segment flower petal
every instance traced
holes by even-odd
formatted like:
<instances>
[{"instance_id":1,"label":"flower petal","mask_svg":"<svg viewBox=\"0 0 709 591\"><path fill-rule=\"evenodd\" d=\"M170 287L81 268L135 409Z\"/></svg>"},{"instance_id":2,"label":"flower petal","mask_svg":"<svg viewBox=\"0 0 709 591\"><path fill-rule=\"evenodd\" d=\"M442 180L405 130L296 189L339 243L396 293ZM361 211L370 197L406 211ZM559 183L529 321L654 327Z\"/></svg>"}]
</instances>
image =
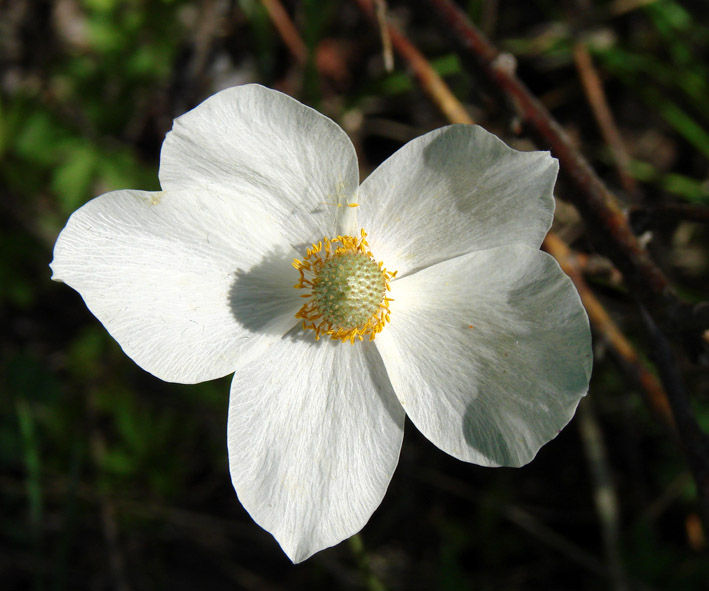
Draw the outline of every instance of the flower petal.
<instances>
[{"instance_id":1,"label":"flower petal","mask_svg":"<svg viewBox=\"0 0 709 591\"><path fill-rule=\"evenodd\" d=\"M404 413L392 390L376 348L370 343L345 344L328 341L315 341L310 333L285 336L283 342L274 344L255 362L242 366L236 373L232 385L228 424L228 445L231 476L239 499L255 521L273 535L293 562L300 562L318 551L335 544L359 531L381 502L397 464L403 435Z\"/></svg>"},{"instance_id":2,"label":"flower petal","mask_svg":"<svg viewBox=\"0 0 709 591\"><path fill-rule=\"evenodd\" d=\"M294 254L272 220L245 203L236 211L231 198L197 189L180 192L149 193L138 191L118 191L95 198L72 215L57 241L52 264L53 279L64 282L80 292L90 310L138 365L164 380L189 383L212 379L232 372L243 355L254 355L265 342L279 338L297 323L294 315L302 304L293 286L298 274L290 265Z\"/></svg>"},{"instance_id":3,"label":"flower petal","mask_svg":"<svg viewBox=\"0 0 709 591\"><path fill-rule=\"evenodd\" d=\"M162 147L159 177L163 190L170 190L197 187L233 196L239 203L245 199L258 199L264 211L278 221L291 238L291 244L309 243L321 239L323 230L333 231L344 204L351 202L356 194L359 181L358 165L353 145L343 130L330 119L282 93L256 85L245 85L226 89L214 95L189 112L177 118Z\"/></svg>"},{"instance_id":4,"label":"flower petal","mask_svg":"<svg viewBox=\"0 0 709 591\"><path fill-rule=\"evenodd\" d=\"M408 415L423 434L444 451L460 459L488 466L520 466L532 460L541 446L556 436L571 418L580 399L587 391L592 362L588 319L573 284L549 255L518 244L468 254L427 268L392 284L391 322L375 340L393 386Z\"/></svg>"},{"instance_id":5,"label":"flower petal","mask_svg":"<svg viewBox=\"0 0 709 591\"><path fill-rule=\"evenodd\" d=\"M389 268L398 270L400 276L461 254L516 243L538 248L551 225L554 207L553 192L559 164L546 152L520 152L510 148L495 136L478 126L454 125L436 130L409 142L378 167L362 184L358 198L358 224L368 232L372 251Z\"/></svg>"}]
</instances>

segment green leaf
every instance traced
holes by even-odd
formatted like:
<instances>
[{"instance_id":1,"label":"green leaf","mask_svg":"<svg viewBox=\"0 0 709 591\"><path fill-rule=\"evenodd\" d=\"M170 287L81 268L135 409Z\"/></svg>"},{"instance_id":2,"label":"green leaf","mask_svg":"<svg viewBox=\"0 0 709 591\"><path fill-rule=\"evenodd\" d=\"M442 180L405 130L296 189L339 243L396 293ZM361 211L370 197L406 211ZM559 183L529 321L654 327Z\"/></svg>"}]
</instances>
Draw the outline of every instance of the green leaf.
<instances>
[{"instance_id":1,"label":"green leaf","mask_svg":"<svg viewBox=\"0 0 709 591\"><path fill-rule=\"evenodd\" d=\"M99 155L93 147L83 143L77 143L72 147L68 149L64 156L64 162L58 166L52 174L51 187L56 194L62 211L67 214L72 212L93 196L91 189L92 183L95 176Z\"/></svg>"}]
</instances>

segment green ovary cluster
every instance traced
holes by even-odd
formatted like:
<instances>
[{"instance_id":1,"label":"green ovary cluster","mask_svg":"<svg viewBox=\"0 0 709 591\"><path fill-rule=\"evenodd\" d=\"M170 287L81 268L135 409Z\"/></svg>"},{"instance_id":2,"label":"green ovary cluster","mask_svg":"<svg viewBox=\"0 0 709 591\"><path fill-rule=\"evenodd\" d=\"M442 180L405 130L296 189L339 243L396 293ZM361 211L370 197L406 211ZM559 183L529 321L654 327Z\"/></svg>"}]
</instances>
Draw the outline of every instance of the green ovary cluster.
<instances>
[{"instance_id":1,"label":"green ovary cluster","mask_svg":"<svg viewBox=\"0 0 709 591\"><path fill-rule=\"evenodd\" d=\"M366 323L379 309L386 291L385 277L378 265L371 257L357 250L339 253L325 261L313 284L313 302L325 321L338 328L347 330L359 327Z\"/></svg>"}]
</instances>

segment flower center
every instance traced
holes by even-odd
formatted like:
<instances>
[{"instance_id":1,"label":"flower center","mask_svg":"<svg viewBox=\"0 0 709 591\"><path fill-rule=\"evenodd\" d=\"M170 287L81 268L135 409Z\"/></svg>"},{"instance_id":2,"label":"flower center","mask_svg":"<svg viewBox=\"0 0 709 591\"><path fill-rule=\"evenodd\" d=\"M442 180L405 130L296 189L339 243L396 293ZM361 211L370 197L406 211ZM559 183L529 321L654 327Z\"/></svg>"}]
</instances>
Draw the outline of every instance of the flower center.
<instances>
[{"instance_id":1,"label":"flower center","mask_svg":"<svg viewBox=\"0 0 709 591\"><path fill-rule=\"evenodd\" d=\"M385 296L390 287L389 283L395 276L397 272L388 272L381 262L376 261L369 249L365 231L361 230L361 237L339 236L332 239L326 238L307 249L303 260L294 260L293 265L300 273L299 282L293 287L309 291L301 296L308 299L295 316L302 319L304 329L314 330L316 341L325 333L333 339L354 343L355 339L363 340L366 335L372 341L389 320L389 303L392 299Z\"/></svg>"}]
</instances>

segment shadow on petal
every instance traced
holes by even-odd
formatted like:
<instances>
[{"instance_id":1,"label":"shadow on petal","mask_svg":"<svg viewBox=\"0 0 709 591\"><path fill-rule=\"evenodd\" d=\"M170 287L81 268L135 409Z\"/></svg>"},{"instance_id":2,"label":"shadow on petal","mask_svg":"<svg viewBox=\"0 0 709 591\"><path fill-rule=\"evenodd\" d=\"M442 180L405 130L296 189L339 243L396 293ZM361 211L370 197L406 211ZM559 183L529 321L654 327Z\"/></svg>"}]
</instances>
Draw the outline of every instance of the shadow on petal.
<instances>
[{"instance_id":1,"label":"shadow on petal","mask_svg":"<svg viewBox=\"0 0 709 591\"><path fill-rule=\"evenodd\" d=\"M451 128L445 133L441 133L424 148L423 159L426 168L434 171L444 185L445 190L454 197L456 209L462 213L468 213L475 207L475 201L470 197L474 192L474 185L471 184L469 138L466 129Z\"/></svg>"},{"instance_id":2,"label":"shadow on petal","mask_svg":"<svg viewBox=\"0 0 709 591\"><path fill-rule=\"evenodd\" d=\"M320 347L329 345L333 346L337 346L338 343L326 337L316 341L314 332L310 330L304 329L300 320L298 320L296 325L291 328L283 337L295 342L301 342L312 343L312 345Z\"/></svg>"},{"instance_id":3,"label":"shadow on petal","mask_svg":"<svg viewBox=\"0 0 709 591\"><path fill-rule=\"evenodd\" d=\"M234 275L234 280L229 290L229 303L232 314L238 323L251 332L284 335L298 323L295 315L302 304L301 291L294 288L298 275L292 264L292 257L284 250L269 252L260 262L247 271L239 268Z\"/></svg>"},{"instance_id":4,"label":"shadow on petal","mask_svg":"<svg viewBox=\"0 0 709 591\"><path fill-rule=\"evenodd\" d=\"M392 421L396 424L401 424L403 430L403 418L404 410L397 398L390 380L384 363L377 347L371 342L364 342L354 345L363 347L371 382L376 388L376 393L382 401L383 405Z\"/></svg>"},{"instance_id":5,"label":"shadow on petal","mask_svg":"<svg viewBox=\"0 0 709 591\"><path fill-rule=\"evenodd\" d=\"M296 342L304 342L314 349L327 347L336 351L335 362L339 360L343 363L339 367L327 368L334 375L340 372L353 371L352 360L348 358L348 353L359 352L354 348L361 348L366 369L370 380L361 382L363 388L368 382L374 385L376 395L380 398L387 413L394 423L403 425L403 408L396 397L385 366L380 354L374 343L367 340L350 343L332 339L327 336L322 337L316 341L313 331L304 329L300 323L286 333L283 338Z\"/></svg>"},{"instance_id":6,"label":"shadow on petal","mask_svg":"<svg viewBox=\"0 0 709 591\"><path fill-rule=\"evenodd\" d=\"M489 416L489 411L483 407L479 398L467 405L463 418L463 435L468 445L478 451L493 463L502 466L518 465L505 437L498 426L488 418L484 421L483 417Z\"/></svg>"}]
</instances>

